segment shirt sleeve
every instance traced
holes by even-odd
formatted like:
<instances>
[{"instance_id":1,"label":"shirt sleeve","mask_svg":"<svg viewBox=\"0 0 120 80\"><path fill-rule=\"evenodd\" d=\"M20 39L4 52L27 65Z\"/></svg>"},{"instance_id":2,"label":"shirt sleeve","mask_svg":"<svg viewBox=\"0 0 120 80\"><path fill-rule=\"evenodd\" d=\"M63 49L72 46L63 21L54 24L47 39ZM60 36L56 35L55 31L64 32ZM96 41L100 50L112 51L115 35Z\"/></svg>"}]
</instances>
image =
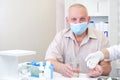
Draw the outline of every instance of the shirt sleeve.
<instances>
[{"instance_id":1,"label":"shirt sleeve","mask_svg":"<svg viewBox=\"0 0 120 80\"><path fill-rule=\"evenodd\" d=\"M58 33L57 33L55 37L49 46L46 52L45 60L48 59L54 59L60 61L60 62L63 61L62 53L61 44L62 40L62 36L60 32Z\"/></svg>"},{"instance_id":2,"label":"shirt sleeve","mask_svg":"<svg viewBox=\"0 0 120 80\"><path fill-rule=\"evenodd\" d=\"M116 45L108 48L106 49L110 52L109 53L110 60L113 60L120 59L120 44L118 45Z\"/></svg>"}]
</instances>

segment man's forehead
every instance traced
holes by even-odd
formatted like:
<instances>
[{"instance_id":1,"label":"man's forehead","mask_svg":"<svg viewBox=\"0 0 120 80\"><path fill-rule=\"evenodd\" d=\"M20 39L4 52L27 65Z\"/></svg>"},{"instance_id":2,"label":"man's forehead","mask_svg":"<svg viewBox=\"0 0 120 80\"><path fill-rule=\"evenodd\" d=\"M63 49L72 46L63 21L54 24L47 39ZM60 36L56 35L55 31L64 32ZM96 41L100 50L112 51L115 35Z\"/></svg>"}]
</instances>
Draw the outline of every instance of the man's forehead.
<instances>
[{"instance_id":1,"label":"man's forehead","mask_svg":"<svg viewBox=\"0 0 120 80\"><path fill-rule=\"evenodd\" d=\"M88 16L87 11L83 8L79 8L81 9L77 8L79 9L75 8L71 8L68 14L68 16Z\"/></svg>"}]
</instances>

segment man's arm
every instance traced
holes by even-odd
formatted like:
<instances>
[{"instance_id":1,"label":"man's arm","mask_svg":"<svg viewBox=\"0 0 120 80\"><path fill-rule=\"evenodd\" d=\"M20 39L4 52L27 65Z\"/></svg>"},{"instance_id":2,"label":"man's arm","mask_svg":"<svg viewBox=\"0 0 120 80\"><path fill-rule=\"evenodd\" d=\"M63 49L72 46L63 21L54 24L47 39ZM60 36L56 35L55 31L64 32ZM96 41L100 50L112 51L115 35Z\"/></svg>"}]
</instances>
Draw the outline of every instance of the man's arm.
<instances>
[{"instance_id":1,"label":"man's arm","mask_svg":"<svg viewBox=\"0 0 120 80\"><path fill-rule=\"evenodd\" d=\"M97 77L101 75L105 75L103 76L109 75L109 74L111 70L111 66L110 61L103 61L104 59L104 54L100 51L98 51L94 53L88 55L85 60L86 60L87 64L87 66L92 70L87 74L91 77ZM99 64L100 66L97 65ZM101 62L99 62L99 61L100 61Z\"/></svg>"},{"instance_id":2,"label":"man's arm","mask_svg":"<svg viewBox=\"0 0 120 80\"><path fill-rule=\"evenodd\" d=\"M50 61L54 66L55 67L55 71L62 74L64 76L69 77L73 77L73 71L71 66L70 65L61 63L54 59L48 59L45 61Z\"/></svg>"},{"instance_id":3,"label":"man's arm","mask_svg":"<svg viewBox=\"0 0 120 80\"><path fill-rule=\"evenodd\" d=\"M102 75L103 76L108 76L111 70L111 66L109 61L101 61L98 66L97 64L96 67L91 70L88 74L88 76L93 77L98 77Z\"/></svg>"}]
</instances>

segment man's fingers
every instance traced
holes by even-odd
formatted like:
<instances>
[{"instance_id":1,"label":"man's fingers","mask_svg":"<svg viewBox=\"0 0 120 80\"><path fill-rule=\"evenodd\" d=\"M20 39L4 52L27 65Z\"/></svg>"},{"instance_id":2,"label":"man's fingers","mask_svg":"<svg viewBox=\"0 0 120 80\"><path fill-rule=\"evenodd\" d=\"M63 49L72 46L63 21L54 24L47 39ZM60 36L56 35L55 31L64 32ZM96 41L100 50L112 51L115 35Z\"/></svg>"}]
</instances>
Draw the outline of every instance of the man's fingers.
<instances>
[{"instance_id":1,"label":"man's fingers","mask_svg":"<svg viewBox=\"0 0 120 80\"><path fill-rule=\"evenodd\" d=\"M66 67L66 74L70 77L74 76L73 75L73 71L70 67Z\"/></svg>"},{"instance_id":2,"label":"man's fingers","mask_svg":"<svg viewBox=\"0 0 120 80\"><path fill-rule=\"evenodd\" d=\"M97 66L96 70L100 73L102 74L103 72L103 70L101 66L97 65Z\"/></svg>"},{"instance_id":3,"label":"man's fingers","mask_svg":"<svg viewBox=\"0 0 120 80\"><path fill-rule=\"evenodd\" d=\"M72 67L71 67L67 64L65 64L64 67L63 71L63 75L67 77L72 77L73 76L73 72Z\"/></svg>"},{"instance_id":4,"label":"man's fingers","mask_svg":"<svg viewBox=\"0 0 120 80\"><path fill-rule=\"evenodd\" d=\"M93 77L97 77L101 75L102 74L97 71L92 71L94 72L88 73L88 76Z\"/></svg>"},{"instance_id":5,"label":"man's fingers","mask_svg":"<svg viewBox=\"0 0 120 80\"><path fill-rule=\"evenodd\" d=\"M103 71L101 66L97 65L93 70L88 73L88 76L92 77L96 77L101 76Z\"/></svg>"}]
</instances>

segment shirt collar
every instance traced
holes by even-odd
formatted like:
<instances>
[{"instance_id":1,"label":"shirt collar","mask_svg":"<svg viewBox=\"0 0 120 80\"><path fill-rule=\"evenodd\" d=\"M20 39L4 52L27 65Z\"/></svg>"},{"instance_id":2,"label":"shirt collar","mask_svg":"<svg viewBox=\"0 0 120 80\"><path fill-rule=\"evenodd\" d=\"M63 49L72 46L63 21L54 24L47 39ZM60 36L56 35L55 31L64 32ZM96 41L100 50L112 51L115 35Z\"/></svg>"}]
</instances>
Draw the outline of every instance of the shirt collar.
<instances>
[{"instance_id":1,"label":"shirt collar","mask_svg":"<svg viewBox=\"0 0 120 80\"><path fill-rule=\"evenodd\" d=\"M95 33L95 30L92 29L94 28L88 27L88 35L85 37L88 37L88 39L93 38L93 39L97 39L97 37ZM74 34L73 33L70 28L68 28L66 34L64 36L72 39L75 40Z\"/></svg>"},{"instance_id":2,"label":"shirt collar","mask_svg":"<svg viewBox=\"0 0 120 80\"><path fill-rule=\"evenodd\" d=\"M75 40L75 37L73 33L70 28L68 28L65 35L64 36L68 38L70 38L74 40Z\"/></svg>"}]
</instances>

